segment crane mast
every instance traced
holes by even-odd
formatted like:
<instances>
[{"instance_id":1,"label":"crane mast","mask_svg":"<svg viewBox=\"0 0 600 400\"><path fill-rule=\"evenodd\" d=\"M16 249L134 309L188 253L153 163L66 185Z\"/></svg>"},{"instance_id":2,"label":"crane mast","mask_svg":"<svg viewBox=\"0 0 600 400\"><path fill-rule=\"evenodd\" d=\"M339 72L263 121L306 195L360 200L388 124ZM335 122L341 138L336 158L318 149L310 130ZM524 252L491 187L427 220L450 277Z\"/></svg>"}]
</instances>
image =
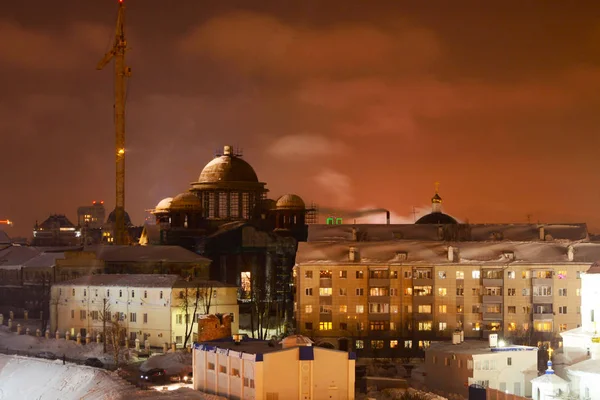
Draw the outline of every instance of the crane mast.
<instances>
[{"instance_id":1,"label":"crane mast","mask_svg":"<svg viewBox=\"0 0 600 400\"><path fill-rule=\"evenodd\" d=\"M115 99L114 106L114 116L116 139L115 146L116 168L116 195L114 237L115 245L125 245L128 241L128 236L125 224L125 112L126 90L126 79L131 76L131 68L127 67L125 63L125 56L127 49L127 44L124 27L125 23L125 7L123 0L119 0L119 7L113 46L98 64L96 69L101 70L114 58L115 87L114 88Z\"/></svg>"}]
</instances>

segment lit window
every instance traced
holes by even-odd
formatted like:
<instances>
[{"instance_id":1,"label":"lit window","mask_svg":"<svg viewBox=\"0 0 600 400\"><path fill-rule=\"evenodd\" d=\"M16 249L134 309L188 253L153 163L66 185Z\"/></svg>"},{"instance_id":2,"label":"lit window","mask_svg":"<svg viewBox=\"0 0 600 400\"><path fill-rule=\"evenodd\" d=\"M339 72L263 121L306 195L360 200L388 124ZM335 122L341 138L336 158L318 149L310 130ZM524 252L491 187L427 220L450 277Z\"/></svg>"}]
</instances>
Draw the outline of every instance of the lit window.
<instances>
[{"instance_id":1,"label":"lit window","mask_svg":"<svg viewBox=\"0 0 600 400\"><path fill-rule=\"evenodd\" d=\"M447 294L447 288L440 287L439 289L438 287L438 295L441 296L446 296Z\"/></svg>"},{"instance_id":2,"label":"lit window","mask_svg":"<svg viewBox=\"0 0 600 400\"><path fill-rule=\"evenodd\" d=\"M305 278L312 278L313 276L313 272L311 271L305 271Z\"/></svg>"},{"instance_id":3,"label":"lit window","mask_svg":"<svg viewBox=\"0 0 600 400\"><path fill-rule=\"evenodd\" d=\"M445 322L439 322L439 331L442 331L447 329L447 323Z\"/></svg>"},{"instance_id":4,"label":"lit window","mask_svg":"<svg viewBox=\"0 0 600 400\"><path fill-rule=\"evenodd\" d=\"M312 313L313 309L312 310L312 305L305 305L305 313L307 314Z\"/></svg>"},{"instance_id":5,"label":"lit window","mask_svg":"<svg viewBox=\"0 0 600 400\"><path fill-rule=\"evenodd\" d=\"M347 305L340 305L339 308L339 312L342 313L347 313Z\"/></svg>"},{"instance_id":6,"label":"lit window","mask_svg":"<svg viewBox=\"0 0 600 400\"><path fill-rule=\"evenodd\" d=\"M405 340L404 343L404 348L409 349L413 348L412 347L412 340Z\"/></svg>"},{"instance_id":7,"label":"lit window","mask_svg":"<svg viewBox=\"0 0 600 400\"><path fill-rule=\"evenodd\" d=\"M319 330L332 330L332 322L320 322L319 325Z\"/></svg>"},{"instance_id":8,"label":"lit window","mask_svg":"<svg viewBox=\"0 0 600 400\"><path fill-rule=\"evenodd\" d=\"M364 312L364 305L356 305L356 313L359 314L365 313Z\"/></svg>"},{"instance_id":9,"label":"lit window","mask_svg":"<svg viewBox=\"0 0 600 400\"><path fill-rule=\"evenodd\" d=\"M362 340L356 340L355 343L355 348L358 349L364 349L364 341Z\"/></svg>"},{"instance_id":10,"label":"lit window","mask_svg":"<svg viewBox=\"0 0 600 400\"><path fill-rule=\"evenodd\" d=\"M478 270L473 270L472 273L472 278L475 279L480 279L480 274L482 273Z\"/></svg>"},{"instance_id":11,"label":"lit window","mask_svg":"<svg viewBox=\"0 0 600 400\"><path fill-rule=\"evenodd\" d=\"M383 349L384 345L384 341L382 340L371 340L371 348L374 349Z\"/></svg>"},{"instance_id":12,"label":"lit window","mask_svg":"<svg viewBox=\"0 0 600 400\"><path fill-rule=\"evenodd\" d=\"M447 313L447 305L439 305L438 308L438 312L441 313Z\"/></svg>"},{"instance_id":13,"label":"lit window","mask_svg":"<svg viewBox=\"0 0 600 400\"><path fill-rule=\"evenodd\" d=\"M464 271L456 271L456 279L464 279Z\"/></svg>"},{"instance_id":14,"label":"lit window","mask_svg":"<svg viewBox=\"0 0 600 400\"><path fill-rule=\"evenodd\" d=\"M323 287L319 288L319 295L322 296L331 296L332 294L332 288L330 287Z\"/></svg>"},{"instance_id":15,"label":"lit window","mask_svg":"<svg viewBox=\"0 0 600 400\"><path fill-rule=\"evenodd\" d=\"M398 340L390 340L390 348L398 348Z\"/></svg>"}]
</instances>

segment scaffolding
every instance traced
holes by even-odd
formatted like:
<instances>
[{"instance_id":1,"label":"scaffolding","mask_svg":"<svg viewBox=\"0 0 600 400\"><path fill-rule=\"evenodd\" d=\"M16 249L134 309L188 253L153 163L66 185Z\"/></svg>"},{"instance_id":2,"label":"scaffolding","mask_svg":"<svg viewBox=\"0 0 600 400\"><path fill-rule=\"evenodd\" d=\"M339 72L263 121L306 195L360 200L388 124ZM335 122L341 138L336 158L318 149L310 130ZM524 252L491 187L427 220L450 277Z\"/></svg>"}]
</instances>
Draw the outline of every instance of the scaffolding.
<instances>
[{"instance_id":1,"label":"scaffolding","mask_svg":"<svg viewBox=\"0 0 600 400\"><path fill-rule=\"evenodd\" d=\"M306 225L317 224L319 223L319 214L318 205L313 202L306 211L305 218Z\"/></svg>"}]
</instances>

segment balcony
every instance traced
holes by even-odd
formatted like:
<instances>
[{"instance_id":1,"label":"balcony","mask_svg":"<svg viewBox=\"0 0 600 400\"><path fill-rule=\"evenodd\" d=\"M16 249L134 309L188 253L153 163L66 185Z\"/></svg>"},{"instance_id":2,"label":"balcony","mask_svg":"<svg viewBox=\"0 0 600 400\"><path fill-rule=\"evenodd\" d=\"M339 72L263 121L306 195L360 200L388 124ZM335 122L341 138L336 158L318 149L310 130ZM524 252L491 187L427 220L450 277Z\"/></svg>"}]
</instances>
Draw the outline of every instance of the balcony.
<instances>
[{"instance_id":1,"label":"balcony","mask_svg":"<svg viewBox=\"0 0 600 400\"><path fill-rule=\"evenodd\" d=\"M532 286L552 286L553 284L553 279L551 278L532 278Z\"/></svg>"},{"instance_id":2,"label":"balcony","mask_svg":"<svg viewBox=\"0 0 600 400\"><path fill-rule=\"evenodd\" d=\"M491 312L484 312L482 317L484 321L502 321L503 317L503 313L501 312L497 313Z\"/></svg>"},{"instance_id":3,"label":"balcony","mask_svg":"<svg viewBox=\"0 0 600 400\"><path fill-rule=\"evenodd\" d=\"M432 278L414 278L413 281L413 287L416 286L432 286L434 281L433 280Z\"/></svg>"},{"instance_id":4,"label":"balcony","mask_svg":"<svg viewBox=\"0 0 600 400\"><path fill-rule=\"evenodd\" d=\"M368 302L373 303L385 303L389 304L390 302L390 296L373 296L369 295L368 298Z\"/></svg>"},{"instance_id":5,"label":"balcony","mask_svg":"<svg viewBox=\"0 0 600 400\"><path fill-rule=\"evenodd\" d=\"M485 304L502 304L503 302L503 296L499 295L483 295L482 298L482 302Z\"/></svg>"},{"instance_id":6,"label":"balcony","mask_svg":"<svg viewBox=\"0 0 600 400\"><path fill-rule=\"evenodd\" d=\"M390 279L384 278L369 278L369 279L368 283L370 287L389 287L390 285Z\"/></svg>"},{"instance_id":7,"label":"balcony","mask_svg":"<svg viewBox=\"0 0 600 400\"><path fill-rule=\"evenodd\" d=\"M371 321L390 321L391 318L389 313L369 313L368 316L368 320Z\"/></svg>"},{"instance_id":8,"label":"balcony","mask_svg":"<svg viewBox=\"0 0 600 400\"><path fill-rule=\"evenodd\" d=\"M534 313L533 315L533 319L534 321L539 320L553 320L554 316L555 315L551 312L547 312L543 313Z\"/></svg>"},{"instance_id":9,"label":"balcony","mask_svg":"<svg viewBox=\"0 0 600 400\"><path fill-rule=\"evenodd\" d=\"M320 282L319 283L321 288L331 288L332 286L332 278L320 278Z\"/></svg>"},{"instance_id":10,"label":"balcony","mask_svg":"<svg viewBox=\"0 0 600 400\"><path fill-rule=\"evenodd\" d=\"M533 303L536 304L553 304L554 300L553 301L553 296L542 296L534 295L533 298Z\"/></svg>"},{"instance_id":11,"label":"balcony","mask_svg":"<svg viewBox=\"0 0 600 400\"><path fill-rule=\"evenodd\" d=\"M482 285L485 287L502 287L505 281L501 278L483 278L482 281Z\"/></svg>"}]
</instances>

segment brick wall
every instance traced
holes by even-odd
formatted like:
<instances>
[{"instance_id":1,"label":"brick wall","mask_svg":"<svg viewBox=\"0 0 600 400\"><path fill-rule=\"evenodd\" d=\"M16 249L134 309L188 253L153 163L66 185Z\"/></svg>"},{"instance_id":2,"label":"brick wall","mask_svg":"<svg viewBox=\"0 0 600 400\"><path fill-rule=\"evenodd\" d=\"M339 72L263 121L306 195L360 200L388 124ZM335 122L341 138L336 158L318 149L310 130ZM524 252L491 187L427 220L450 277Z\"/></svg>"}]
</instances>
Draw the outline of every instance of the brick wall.
<instances>
[{"instance_id":1,"label":"brick wall","mask_svg":"<svg viewBox=\"0 0 600 400\"><path fill-rule=\"evenodd\" d=\"M231 326L232 318L230 315L224 315L207 315L201 316L198 320L198 342L201 342L214 340L232 336Z\"/></svg>"}]
</instances>

